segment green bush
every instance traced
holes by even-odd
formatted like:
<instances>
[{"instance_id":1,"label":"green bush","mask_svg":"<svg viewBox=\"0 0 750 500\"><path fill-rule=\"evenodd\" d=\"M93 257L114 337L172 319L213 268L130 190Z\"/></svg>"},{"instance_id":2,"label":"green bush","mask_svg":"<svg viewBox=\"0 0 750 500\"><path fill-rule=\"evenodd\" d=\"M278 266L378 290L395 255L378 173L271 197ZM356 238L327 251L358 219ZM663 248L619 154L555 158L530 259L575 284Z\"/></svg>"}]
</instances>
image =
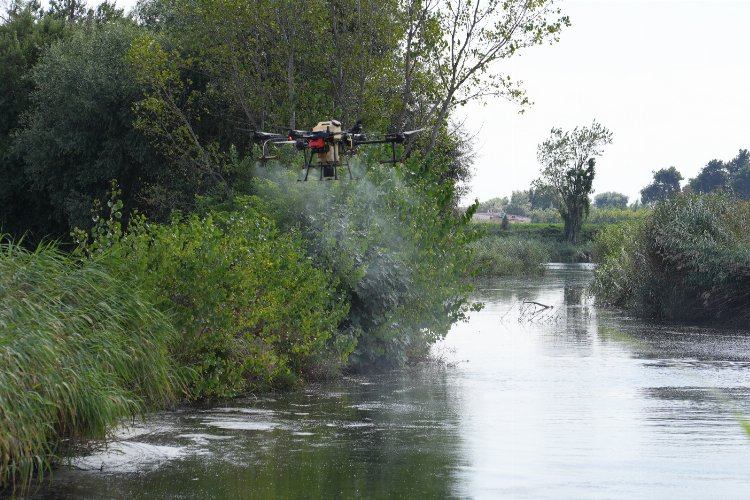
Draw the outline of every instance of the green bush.
<instances>
[{"instance_id":1,"label":"green bush","mask_svg":"<svg viewBox=\"0 0 750 500\"><path fill-rule=\"evenodd\" d=\"M640 281L644 275L638 269L644 269L646 265L643 254L639 246L643 238L643 224L639 221L627 221L619 224L615 224L604 227L598 234L594 243L593 254L594 259L598 264L595 274L593 288L599 298L612 304L632 308L638 307L634 300L642 286Z\"/></svg>"},{"instance_id":2,"label":"green bush","mask_svg":"<svg viewBox=\"0 0 750 500\"><path fill-rule=\"evenodd\" d=\"M666 319L700 321L743 322L750 318L750 205L746 202L739 202L723 195L678 195L657 205L652 214L643 221L609 229L601 234L596 245L596 254L601 263L595 274L594 290L603 301L627 307L643 314Z\"/></svg>"},{"instance_id":3,"label":"green bush","mask_svg":"<svg viewBox=\"0 0 750 500\"><path fill-rule=\"evenodd\" d=\"M167 348L175 333L168 321L144 296L139 284L133 278L113 276L102 263L92 260L80 262L62 255L50 246L41 247L32 254L9 242L0 246L0 355L2 362L0 373L0 486L26 486L35 473L43 474L61 451L62 446L89 437L101 437L123 418L136 416L150 408L160 407L174 400L181 387Z\"/></svg>"},{"instance_id":4,"label":"green bush","mask_svg":"<svg viewBox=\"0 0 750 500\"><path fill-rule=\"evenodd\" d=\"M451 192L450 185L424 181L422 176L417 183L408 182L399 170L373 168L353 182L297 183L293 177L280 175L256 182L255 191L272 206L270 212L283 229L300 231L315 265L330 272L336 277L339 290L351 307L339 333L340 342L357 342L348 365L357 370L397 366L425 355L431 342L444 336L456 320L463 318L469 306L466 301L468 286L460 281L468 264L466 244L475 236L467 217L457 215L446 203Z\"/></svg>"},{"instance_id":5,"label":"green bush","mask_svg":"<svg viewBox=\"0 0 750 500\"><path fill-rule=\"evenodd\" d=\"M115 265L126 264L119 272L135 274L145 289L150 290L157 306L168 313L180 337L171 350L178 361L193 371L191 391L198 398L230 397L258 388L281 387L293 384L300 375L319 372L322 365L341 365L352 346L335 341L336 330L347 309L336 293L330 276L313 266L296 231L281 232L265 214L263 204L255 197L244 197L236 200L232 211L211 211L203 215L174 216L170 225L148 225L143 218L134 218L129 233L119 237L117 226L102 232L99 226L97 239L91 248L97 249L96 241L105 241L102 259L113 258Z\"/></svg>"},{"instance_id":6,"label":"green bush","mask_svg":"<svg viewBox=\"0 0 750 500\"><path fill-rule=\"evenodd\" d=\"M545 269L545 264L550 261L550 255L545 245L538 240L515 237L501 238L493 236L486 236L470 245L472 266L480 276L512 276L530 274L542 274Z\"/></svg>"},{"instance_id":7,"label":"green bush","mask_svg":"<svg viewBox=\"0 0 750 500\"><path fill-rule=\"evenodd\" d=\"M651 211L644 208L638 210L615 208L600 208L592 207L585 222L590 225L610 224L628 220L641 219ZM562 224L562 219L559 213L556 209L547 209L543 210L534 210L531 215L533 223L545 224Z\"/></svg>"},{"instance_id":8,"label":"green bush","mask_svg":"<svg viewBox=\"0 0 750 500\"><path fill-rule=\"evenodd\" d=\"M507 230L503 230L499 224L478 224L485 229L487 235L501 238L522 239L538 242L544 249L548 258L545 262L564 262L568 263L587 262L591 261L592 243L600 226L584 225L579 236L579 241L576 245L569 242L564 238L564 228L562 224L530 223L523 224L511 224Z\"/></svg>"}]
</instances>

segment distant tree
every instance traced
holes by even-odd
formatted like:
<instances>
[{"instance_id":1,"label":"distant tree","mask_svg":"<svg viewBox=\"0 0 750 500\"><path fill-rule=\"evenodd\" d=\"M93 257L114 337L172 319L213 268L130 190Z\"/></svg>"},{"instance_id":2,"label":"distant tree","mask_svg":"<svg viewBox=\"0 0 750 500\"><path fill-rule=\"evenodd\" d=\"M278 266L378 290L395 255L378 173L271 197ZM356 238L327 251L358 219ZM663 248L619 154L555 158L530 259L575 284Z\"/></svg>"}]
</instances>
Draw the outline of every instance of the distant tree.
<instances>
[{"instance_id":1,"label":"distant tree","mask_svg":"<svg viewBox=\"0 0 750 500\"><path fill-rule=\"evenodd\" d=\"M715 159L708 162L697 176L689 181L689 186L694 192L701 193L708 193L720 189L724 189L728 187L729 173L725 164L720 160Z\"/></svg>"},{"instance_id":2,"label":"distant tree","mask_svg":"<svg viewBox=\"0 0 750 500\"><path fill-rule=\"evenodd\" d=\"M680 192L680 182L684 178L674 166L653 172L653 182L641 190L641 200L644 205L652 205L658 201L666 199L672 195Z\"/></svg>"},{"instance_id":3,"label":"distant tree","mask_svg":"<svg viewBox=\"0 0 750 500\"><path fill-rule=\"evenodd\" d=\"M537 158L542 165L541 178L534 182L536 189L546 186L556 194L560 214L564 222L566 239L572 243L576 242L583 221L588 215L590 204L589 194L591 193L595 170L595 157L602 154L604 146L612 142L612 133L602 125L594 120L590 127L577 127L570 132L557 128L553 128L550 137L538 146Z\"/></svg>"},{"instance_id":4,"label":"distant tree","mask_svg":"<svg viewBox=\"0 0 750 500\"><path fill-rule=\"evenodd\" d=\"M604 192L595 196L594 201L595 207L600 209L607 208L627 209L629 197L617 192Z\"/></svg>"},{"instance_id":5,"label":"distant tree","mask_svg":"<svg viewBox=\"0 0 750 500\"><path fill-rule=\"evenodd\" d=\"M510 202L506 205L505 210L508 213L515 215L528 216L531 210L531 205L529 199L529 192L525 190L512 192Z\"/></svg>"},{"instance_id":6,"label":"distant tree","mask_svg":"<svg viewBox=\"0 0 750 500\"><path fill-rule=\"evenodd\" d=\"M730 178L730 186L734 194L738 197L744 199L750 199L750 152L746 149L742 149L735 158L728 162L727 167Z\"/></svg>"},{"instance_id":7,"label":"distant tree","mask_svg":"<svg viewBox=\"0 0 750 500\"><path fill-rule=\"evenodd\" d=\"M539 210L558 209L555 192L548 186L542 186L537 188L532 187L529 191L529 202L530 200L532 210Z\"/></svg>"},{"instance_id":8,"label":"distant tree","mask_svg":"<svg viewBox=\"0 0 750 500\"><path fill-rule=\"evenodd\" d=\"M508 203L508 197L496 197L485 201L480 201L477 211L480 212L494 212L498 213L504 211L506 206Z\"/></svg>"}]
</instances>

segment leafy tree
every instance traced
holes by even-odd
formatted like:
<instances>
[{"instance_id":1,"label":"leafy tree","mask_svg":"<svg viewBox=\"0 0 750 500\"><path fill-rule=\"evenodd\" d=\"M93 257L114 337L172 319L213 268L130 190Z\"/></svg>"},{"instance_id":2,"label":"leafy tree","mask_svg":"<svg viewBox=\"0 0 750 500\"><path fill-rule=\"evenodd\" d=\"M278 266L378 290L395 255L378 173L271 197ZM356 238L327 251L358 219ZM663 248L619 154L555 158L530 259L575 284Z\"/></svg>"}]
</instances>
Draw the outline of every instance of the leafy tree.
<instances>
[{"instance_id":1,"label":"leafy tree","mask_svg":"<svg viewBox=\"0 0 750 500\"><path fill-rule=\"evenodd\" d=\"M36 88L31 97L31 108L25 118L24 128L18 135L15 148L24 161L24 173L30 190L47 200L51 208L50 217L61 227L90 227L90 211L94 200L106 192L110 179L118 179L126 195L126 208L133 208L136 194L159 167L160 163L142 135L133 128L132 104L143 94L124 58L139 30L131 22L121 19L101 26L92 25L77 29L66 40L52 46L30 74Z\"/></svg>"},{"instance_id":2,"label":"leafy tree","mask_svg":"<svg viewBox=\"0 0 750 500\"><path fill-rule=\"evenodd\" d=\"M531 209L531 205L529 199L529 191L521 190L521 191L512 191L510 202L506 206L505 211L510 214L524 216L529 216Z\"/></svg>"},{"instance_id":3,"label":"leafy tree","mask_svg":"<svg viewBox=\"0 0 750 500\"><path fill-rule=\"evenodd\" d=\"M641 200L643 204L648 204L652 205L658 201L666 199L675 194L680 192L680 182L684 179L676 168L674 166L667 168L653 172L653 182L641 190Z\"/></svg>"},{"instance_id":4,"label":"leafy tree","mask_svg":"<svg viewBox=\"0 0 750 500\"><path fill-rule=\"evenodd\" d=\"M625 209L628 205L628 196L622 194L617 192L606 192L596 195L594 199L595 207L599 209L608 208L614 208Z\"/></svg>"},{"instance_id":5,"label":"leafy tree","mask_svg":"<svg viewBox=\"0 0 750 500\"><path fill-rule=\"evenodd\" d=\"M477 212L493 212L497 213L505 211L505 207L508 203L508 197L496 197L479 203L477 208Z\"/></svg>"},{"instance_id":6,"label":"leafy tree","mask_svg":"<svg viewBox=\"0 0 750 500\"><path fill-rule=\"evenodd\" d=\"M499 96L524 104L529 102L518 82L494 69L494 62L509 58L524 48L556 41L562 28L570 24L569 18L562 15L552 0L480 0L474 1L452 0L441 2L426 0L412 0L406 3L406 16L407 21L405 51L403 57L405 75L403 97L407 106L416 100L415 106L421 105L412 95L410 74L421 61L436 84L432 89L433 94L422 115L422 124L433 125L428 151L434 146L439 132L452 110L473 100L491 96Z\"/></svg>"},{"instance_id":7,"label":"leafy tree","mask_svg":"<svg viewBox=\"0 0 750 500\"><path fill-rule=\"evenodd\" d=\"M532 186L529 190L529 202L530 200L532 210L544 210L553 209L558 210L555 192L548 186L543 186L536 188Z\"/></svg>"},{"instance_id":8,"label":"leafy tree","mask_svg":"<svg viewBox=\"0 0 750 500\"><path fill-rule=\"evenodd\" d=\"M730 177L731 189L736 196L743 199L750 199L750 152L746 149L741 149L735 158L728 162L727 167Z\"/></svg>"},{"instance_id":9,"label":"leafy tree","mask_svg":"<svg viewBox=\"0 0 750 500\"><path fill-rule=\"evenodd\" d=\"M35 86L29 72L45 49L55 41L65 36L69 31L65 21L44 13L38 2L15 2L10 4L0 25L0 180L0 227L0 231L19 235L30 230L42 237L51 231L45 217L50 208L45 199L28 192L28 181L23 174L23 160L13 149L13 137L20 124L21 117L30 104L30 96Z\"/></svg>"},{"instance_id":10,"label":"leafy tree","mask_svg":"<svg viewBox=\"0 0 750 500\"><path fill-rule=\"evenodd\" d=\"M720 160L715 159L708 162L697 176L689 181L689 187L694 191L698 193L708 193L720 189L724 189L728 186L729 173L725 164Z\"/></svg>"},{"instance_id":11,"label":"leafy tree","mask_svg":"<svg viewBox=\"0 0 750 500\"><path fill-rule=\"evenodd\" d=\"M553 128L550 137L538 146L537 158L542 165L541 178L534 182L536 189L547 187L556 194L560 214L564 222L566 240L572 243L576 242L583 220L587 217L590 205L590 195L595 172L595 157L602 154L604 146L612 142L612 133L602 125L594 120L590 127L577 127L572 131L564 131L559 128Z\"/></svg>"},{"instance_id":12,"label":"leafy tree","mask_svg":"<svg viewBox=\"0 0 750 500\"><path fill-rule=\"evenodd\" d=\"M688 187L692 190L698 193L709 193L718 190L727 190L732 192L736 196L743 199L750 199L750 152L745 149L739 151L736 157L727 162L715 159L708 162L697 176L689 181Z\"/></svg>"}]
</instances>

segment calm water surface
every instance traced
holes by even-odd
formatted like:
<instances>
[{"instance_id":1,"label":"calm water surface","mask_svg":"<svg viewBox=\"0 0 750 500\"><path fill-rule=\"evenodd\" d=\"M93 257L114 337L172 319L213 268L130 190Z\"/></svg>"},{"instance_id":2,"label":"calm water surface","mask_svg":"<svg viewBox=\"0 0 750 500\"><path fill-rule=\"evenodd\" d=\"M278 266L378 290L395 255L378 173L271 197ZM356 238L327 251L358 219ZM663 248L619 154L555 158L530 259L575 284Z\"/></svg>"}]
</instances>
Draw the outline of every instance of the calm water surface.
<instances>
[{"instance_id":1,"label":"calm water surface","mask_svg":"<svg viewBox=\"0 0 750 500\"><path fill-rule=\"evenodd\" d=\"M591 278L591 269L580 265L553 265L544 278L518 281L497 280L480 283L476 298L487 305L468 322L457 325L435 352L446 362L379 376L347 378L333 384L310 386L297 393L246 399L210 409L188 408L155 416L122 432L118 440L56 472L53 482L35 494L36 498L343 498L354 497L463 498L750 498L750 440L741 430L736 414L750 415L750 332L652 325L597 308L584 291ZM553 306L546 310L525 300Z\"/></svg>"}]
</instances>

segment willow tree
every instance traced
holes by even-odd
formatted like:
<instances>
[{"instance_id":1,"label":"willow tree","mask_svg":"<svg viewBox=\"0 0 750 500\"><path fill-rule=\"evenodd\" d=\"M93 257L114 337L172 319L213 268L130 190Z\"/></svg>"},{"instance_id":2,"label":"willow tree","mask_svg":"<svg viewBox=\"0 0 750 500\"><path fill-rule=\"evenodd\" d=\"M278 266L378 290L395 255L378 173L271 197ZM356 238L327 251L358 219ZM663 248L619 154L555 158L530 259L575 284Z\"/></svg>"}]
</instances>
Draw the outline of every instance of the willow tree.
<instances>
[{"instance_id":1,"label":"willow tree","mask_svg":"<svg viewBox=\"0 0 750 500\"><path fill-rule=\"evenodd\" d=\"M404 31L403 78L402 100L411 113L423 121L417 125L428 125L432 127L429 149L434 146L441 129L456 107L488 97L502 97L521 104L529 104L520 82L515 81L498 67L498 63L509 58L528 47L557 41L562 28L570 24L568 16L563 15L553 0L406 0L402 8L407 25ZM428 98L427 102L415 94L415 89L421 86L422 96Z\"/></svg>"},{"instance_id":2,"label":"willow tree","mask_svg":"<svg viewBox=\"0 0 750 500\"><path fill-rule=\"evenodd\" d=\"M602 154L604 146L612 142L612 132L594 120L590 127L577 127L572 131L564 131L559 128L552 128L550 137L538 146L537 158L542 165L541 178L534 182L536 188L548 188L555 194L558 204L558 209L565 225L565 238L575 244L583 222L588 215L590 204L590 195L595 172L595 157Z\"/></svg>"}]
</instances>

